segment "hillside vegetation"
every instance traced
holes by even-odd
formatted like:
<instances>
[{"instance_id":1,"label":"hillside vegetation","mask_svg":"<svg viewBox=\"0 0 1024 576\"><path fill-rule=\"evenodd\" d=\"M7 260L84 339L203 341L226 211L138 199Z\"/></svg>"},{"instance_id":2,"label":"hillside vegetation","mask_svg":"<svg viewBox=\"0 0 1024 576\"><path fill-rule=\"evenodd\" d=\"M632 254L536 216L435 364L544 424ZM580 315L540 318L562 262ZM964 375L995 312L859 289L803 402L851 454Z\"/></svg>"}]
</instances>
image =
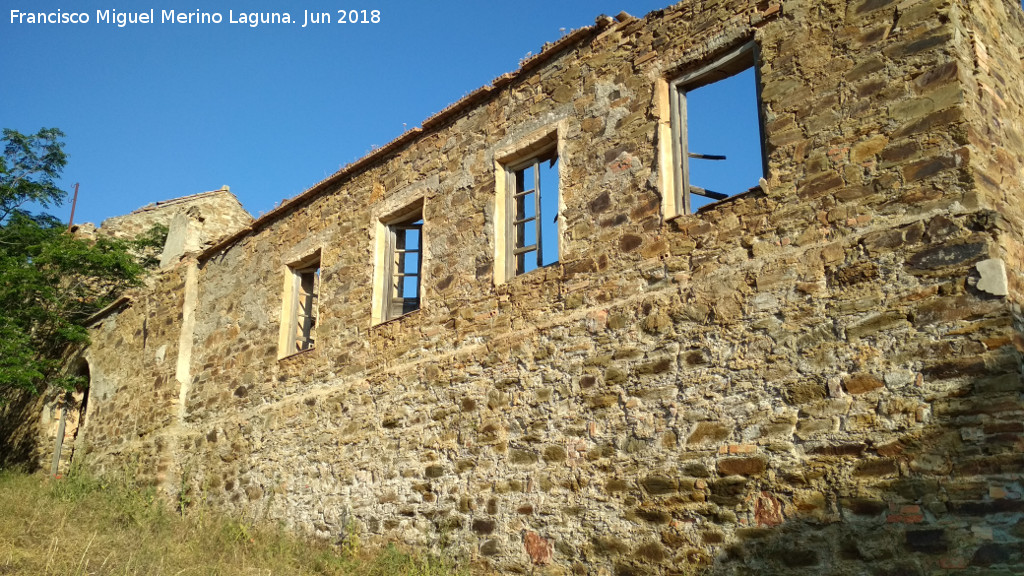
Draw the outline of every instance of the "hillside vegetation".
<instances>
[{"instance_id":1,"label":"hillside vegetation","mask_svg":"<svg viewBox=\"0 0 1024 576\"><path fill-rule=\"evenodd\" d=\"M0 575L123 575L172 576L367 575L448 576L467 573L434 558L408 553L391 546L381 550L363 550L354 532L339 545L299 538L274 525L215 514L205 506L192 506L182 515L156 496L154 489L139 487L125 477L117 480L99 479L80 471L60 480L8 471L0 473Z\"/></svg>"}]
</instances>

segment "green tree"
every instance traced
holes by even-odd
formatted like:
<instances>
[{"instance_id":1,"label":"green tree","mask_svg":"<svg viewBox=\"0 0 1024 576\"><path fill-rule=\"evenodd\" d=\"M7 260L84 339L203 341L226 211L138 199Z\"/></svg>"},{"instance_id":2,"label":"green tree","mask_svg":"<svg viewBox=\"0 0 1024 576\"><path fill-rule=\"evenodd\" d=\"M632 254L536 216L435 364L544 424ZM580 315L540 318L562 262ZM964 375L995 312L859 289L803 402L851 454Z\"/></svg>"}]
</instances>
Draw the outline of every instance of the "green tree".
<instances>
[{"instance_id":1,"label":"green tree","mask_svg":"<svg viewBox=\"0 0 1024 576\"><path fill-rule=\"evenodd\" d=\"M66 196L66 192L57 187L54 181L66 164L66 157L61 139L65 135L57 128L44 128L34 135L24 135L16 131L8 129L3 129L4 154L0 161L0 224L4 223L15 213L21 211L26 204L34 203L45 209L60 204Z\"/></svg>"},{"instance_id":2,"label":"green tree","mask_svg":"<svg viewBox=\"0 0 1024 576\"><path fill-rule=\"evenodd\" d=\"M4 154L0 161L0 404L6 403L16 391L41 392L49 385L70 389L79 384L77 377L63 373L61 361L74 346L88 343L85 320L115 299L124 289L139 283L144 268L135 255L147 242L126 242L102 236L92 239L80 238L66 232L67 226L54 217L44 213L33 214L26 207L48 208L62 204L67 194L55 184L66 162L60 130L44 128L32 136L7 129L3 131ZM153 236L148 244L158 242Z\"/></svg>"}]
</instances>

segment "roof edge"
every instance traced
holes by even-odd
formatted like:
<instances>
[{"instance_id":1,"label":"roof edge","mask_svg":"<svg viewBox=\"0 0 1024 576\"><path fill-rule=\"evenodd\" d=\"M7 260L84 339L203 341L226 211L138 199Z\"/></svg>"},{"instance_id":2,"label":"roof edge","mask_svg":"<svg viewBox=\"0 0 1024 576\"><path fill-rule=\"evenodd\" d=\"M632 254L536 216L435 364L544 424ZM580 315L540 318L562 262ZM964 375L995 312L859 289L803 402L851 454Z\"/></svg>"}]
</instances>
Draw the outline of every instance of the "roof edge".
<instances>
[{"instance_id":1,"label":"roof edge","mask_svg":"<svg viewBox=\"0 0 1024 576\"><path fill-rule=\"evenodd\" d=\"M120 296L113 302L89 317L83 323L85 327L90 327L115 312L130 305L132 301L130 297L126 296Z\"/></svg>"}]
</instances>

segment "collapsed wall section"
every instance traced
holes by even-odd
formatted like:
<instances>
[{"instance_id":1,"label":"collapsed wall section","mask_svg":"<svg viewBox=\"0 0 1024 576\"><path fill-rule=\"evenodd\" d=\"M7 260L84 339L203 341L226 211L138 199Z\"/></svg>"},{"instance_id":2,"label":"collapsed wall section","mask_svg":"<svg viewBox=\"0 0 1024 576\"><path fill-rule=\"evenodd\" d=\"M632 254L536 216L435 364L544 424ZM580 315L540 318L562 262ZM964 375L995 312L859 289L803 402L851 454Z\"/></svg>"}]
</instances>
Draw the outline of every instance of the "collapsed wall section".
<instances>
[{"instance_id":1,"label":"collapsed wall section","mask_svg":"<svg viewBox=\"0 0 1024 576\"><path fill-rule=\"evenodd\" d=\"M98 231L102 234L124 239L131 239L145 233L155 226L169 227L176 216L185 213L190 214L194 225L199 229L200 244L210 245L251 222L252 218L226 186L220 189L149 204L126 215L112 217L103 221Z\"/></svg>"},{"instance_id":2,"label":"collapsed wall section","mask_svg":"<svg viewBox=\"0 0 1024 576\"><path fill-rule=\"evenodd\" d=\"M195 274L194 308L185 306L185 271L164 276L150 304L138 301L97 329L91 354L114 390L90 440L101 462L137 458L220 507L263 514L330 539L396 540L471 557L502 571L670 572L700 567L729 571L860 573L876 569L923 573L953 566L976 572L1020 565L1020 373L1011 302L1019 296L1019 221L1012 145L1020 123L1012 118L988 130L994 85L1018 74L1010 49L989 47L989 73L979 66L977 42L994 33L988 21L1012 8L1002 1L866 0L769 3L738 1L692 2L575 34L458 110L351 171L344 171L204 256ZM768 173L759 186L690 214L666 214L664 86L752 39L760 51L757 67ZM495 197L524 159L557 156L559 263L506 277L498 223L509 216ZM382 322L373 309L388 224L407 221L411 208L423 219L419 309ZM175 371L156 357L179 350L172 328L185 309L190 320L186 391L155 389ZM282 326L282 317L296 317L297 274L315 264L316 330ZM981 262L1003 257L1015 297L979 288ZM149 319L169 330L138 340ZM282 349L298 329L309 349ZM1019 93L1006 87L1003 103L1019 112ZM977 183L982 172L1001 181L1000 187ZM1021 35L1018 13L1007 35Z\"/></svg>"},{"instance_id":3,"label":"collapsed wall section","mask_svg":"<svg viewBox=\"0 0 1024 576\"><path fill-rule=\"evenodd\" d=\"M132 240L162 227L165 234L162 251L148 256L157 260L161 268L176 265L185 255L198 253L247 227L254 220L226 185L220 189L149 204L126 215L109 218L103 222L98 232L88 224L76 228L79 234L102 234L122 239Z\"/></svg>"}]
</instances>

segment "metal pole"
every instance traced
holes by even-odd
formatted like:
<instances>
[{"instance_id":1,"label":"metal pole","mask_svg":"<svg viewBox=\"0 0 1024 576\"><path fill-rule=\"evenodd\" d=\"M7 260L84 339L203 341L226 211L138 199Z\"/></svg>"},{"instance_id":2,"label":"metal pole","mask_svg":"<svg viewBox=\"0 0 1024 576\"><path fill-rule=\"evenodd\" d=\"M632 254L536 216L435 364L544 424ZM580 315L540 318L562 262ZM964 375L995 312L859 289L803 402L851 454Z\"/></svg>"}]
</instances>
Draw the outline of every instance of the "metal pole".
<instances>
[{"instance_id":1,"label":"metal pole","mask_svg":"<svg viewBox=\"0 0 1024 576\"><path fill-rule=\"evenodd\" d=\"M79 187L79 183L75 183L75 188L69 221L68 231L70 231L73 225L76 206L77 202Z\"/></svg>"}]
</instances>

